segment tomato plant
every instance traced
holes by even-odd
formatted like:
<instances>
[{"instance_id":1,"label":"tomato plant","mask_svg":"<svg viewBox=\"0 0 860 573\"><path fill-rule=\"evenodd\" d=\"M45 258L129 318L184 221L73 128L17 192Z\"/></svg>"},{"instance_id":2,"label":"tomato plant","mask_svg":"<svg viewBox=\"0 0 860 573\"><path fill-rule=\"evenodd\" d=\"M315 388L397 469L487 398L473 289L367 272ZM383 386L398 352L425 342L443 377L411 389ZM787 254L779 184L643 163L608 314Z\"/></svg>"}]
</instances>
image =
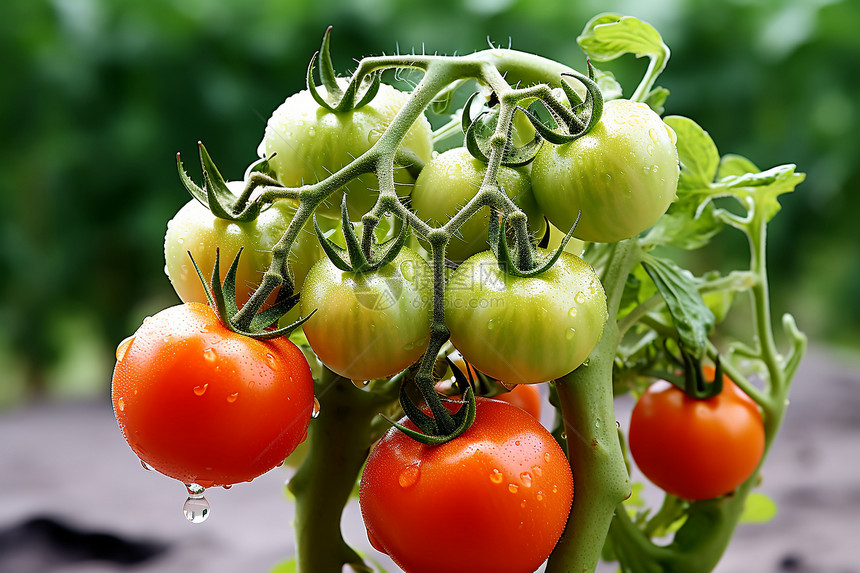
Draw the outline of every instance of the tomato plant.
<instances>
[{"instance_id":1,"label":"tomato plant","mask_svg":"<svg viewBox=\"0 0 860 573\"><path fill-rule=\"evenodd\" d=\"M236 280L236 298L243 305L257 287L261 276L271 264L273 247L285 232L296 211L297 202L287 200L279 201L264 209L256 219L247 222L231 221L219 218L197 200L192 199L168 222L164 245L165 259L165 271L182 302L208 302L204 290L194 268L189 252L201 269L212 270L215 260L215 248L219 249L223 260L232 261L242 248ZM310 267L325 254L308 225L293 244L288 261L295 280L294 290L298 292ZM244 186L244 182L228 182L228 186L238 194ZM225 277L228 265L221 267L221 280Z\"/></svg>"},{"instance_id":2,"label":"tomato plant","mask_svg":"<svg viewBox=\"0 0 860 573\"><path fill-rule=\"evenodd\" d=\"M408 94L384 84L372 102L360 108L344 113L337 113L322 109L306 89L288 98L270 117L258 153L261 158L269 157L269 165L280 182L287 187L295 187L320 181L350 163L376 143L408 98ZM372 207L378 193L379 185L375 174L364 174L357 177L344 188L351 211L358 218ZM430 161L432 149L432 134L429 122L423 117L405 133L402 145L425 162ZM395 176L398 192L406 196L411 192L414 179L406 169L398 169ZM342 192L328 198L320 210L320 214L338 215ZM326 87L320 87L321 94L326 95Z\"/></svg>"},{"instance_id":3,"label":"tomato plant","mask_svg":"<svg viewBox=\"0 0 860 573\"><path fill-rule=\"evenodd\" d=\"M573 226L581 209L582 215L574 236L588 242L612 242L633 237L654 224L674 200L679 175L678 156L675 146L676 135L647 105L626 100L606 101L601 119L589 133L569 144L542 146L535 159L532 170L534 194L540 207L553 225L565 230Z\"/></svg>"},{"instance_id":4,"label":"tomato plant","mask_svg":"<svg viewBox=\"0 0 860 573\"><path fill-rule=\"evenodd\" d=\"M629 433L629 447L636 464L647 478L667 492L681 498L695 500L709 499L729 493L746 480L758 466L764 450L765 430L757 405L728 378L723 376L723 391L715 397L703 400L689 397L680 388L666 381L657 381L639 398L633 410ZM706 369L706 377L713 381L714 369Z\"/></svg>"},{"instance_id":5,"label":"tomato plant","mask_svg":"<svg viewBox=\"0 0 860 573\"><path fill-rule=\"evenodd\" d=\"M548 556L562 532L573 497L573 478L562 450L548 432L531 416L519 409L498 401L478 399L475 423L457 439L438 446L424 446L395 429L388 431L370 454L361 480L360 505L369 537L376 548L385 552L406 571L413 573L448 571L452 573L482 571L518 573L535 570ZM443 550L438 545L441 533L452 528L458 532L459 542Z\"/></svg>"},{"instance_id":6,"label":"tomato plant","mask_svg":"<svg viewBox=\"0 0 860 573\"><path fill-rule=\"evenodd\" d=\"M286 339L255 340L228 330L208 305L188 303L166 309L147 319L133 336L119 346L112 384L112 399L115 415L126 440L140 459L159 472L188 484L195 483L204 487L227 485L250 480L280 464L305 437L314 405L314 390L310 369L300 350Z\"/></svg>"},{"instance_id":7,"label":"tomato plant","mask_svg":"<svg viewBox=\"0 0 860 573\"><path fill-rule=\"evenodd\" d=\"M565 252L550 269L535 277L516 277L502 270L492 252L487 251L470 257L452 275L446 288L446 321L451 333L451 341L467 361L489 376L513 384L528 384L556 379L572 371L586 359L601 335L606 318L606 301L602 285L591 267L577 256Z\"/></svg>"},{"instance_id":8,"label":"tomato plant","mask_svg":"<svg viewBox=\"0 0 860 573\"><path fill-rule=\"evenodd\" d=\"M486 164L470 155L466 148L458 147L441 153L426 165L416 180L412 195L412 208L416 215L433 225L444 224L477 194L486 172ZM532 193L529 175L525 168L516 169L502 166L497 176L498 185L527 215L529 222L529 231L538 239L542 236L546 226L543 215L539 210ZM490 217L489 207L484 207L464 224L448 244L446 255L451 261L460 262L477 253L488 249L487 237Z\"/></svg>"},{"instance_id":9,"label":"tomato plant","mask_svg":"<svg viewBox=\"0 0 860 573\"><path fill-rule=\"evenodd\" d=\"M375 271L350 273L340 270L328 259L322 259L309 271L301 296L300 306L303 316L316 311L302 327L309 344L321 361L334 372L357 381L366 381L395 374L418 360L426 349L429 339L432 295L429 266L415 251L404 248L392 262Z\"/></svg>"}]
</instances>

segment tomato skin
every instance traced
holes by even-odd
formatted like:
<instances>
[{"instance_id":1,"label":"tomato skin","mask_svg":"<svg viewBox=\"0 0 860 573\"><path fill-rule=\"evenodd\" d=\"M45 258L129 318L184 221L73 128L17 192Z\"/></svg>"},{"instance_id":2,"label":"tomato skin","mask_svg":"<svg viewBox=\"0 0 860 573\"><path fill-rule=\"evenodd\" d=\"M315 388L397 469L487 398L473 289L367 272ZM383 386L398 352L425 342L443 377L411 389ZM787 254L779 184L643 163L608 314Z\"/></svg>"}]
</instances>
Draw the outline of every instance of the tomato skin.
<instances>
[{"instance_id":1,"label":"tomato skin","mask_svg":"<svg viewBox=\"0 0 860 573\"><path fill-rule=\"evenodd\" d=\"M695 500L709 499L729 493L741 484L755 471L763 454L765 439L764 427L757 405L728 378L724 376L724 388L720 394L707 400L697 400L689 397L680 389L666 381L657 381L640 397L632 413L629 436L629 447L636 464L647 478L668 493L684 499ZM714 377L712 369L706 376Z\"/></svg>"},{"instance_id":2,"label":"tomato skin","mask_svg":"<svg viewBox=\"0 0 860 573\"><path fill-rule=\"evenodd\" d=\"M219 321L210 307L195 302L167 308L146 320L133 336L119 346L112 384L112 399L115 415L126 440L137 455L157 471L188 484L193 483L208 487L248 481L280 464L306 436L314 402L314 389L310 368L300 350L285 338L259 341L229 331Z\"/></svg>"},{"instance_id":3,"label":"tomato skin","mask_svg":"<svg viewBox=\"0 0 860 573\"><path fill-rule=\"evenodd\" d=\"M566 233L573 224L581 208L583 214L573 236L588 242L613 242L635 236L655 223L674 201L680 172L674 132L647 105L626 100L613 100L605 103L602 117L592 130L583 137L562 145L542 145L533 163L532 180L535 198L551 223Z\"/></svg>"},{"instance_id":4,"label":"tomato skin","mask_svg":"<svg viewBox=\"0 0 860 573\"><path fill-rule=\"evenodd\" d=\"M193 199L182 207L168 224L165 239L165 271L182 302L208 302L205 293L188 254L189 250L206 278L210 278L214 265L217 247L220 251L220 273L222 281L240 248L244 247L239 263L236 280L237 303L241 306L248 300L271 263L273 247L282 237L295 213L297 205L291 200L280 200L262 211L256 220L245 222L231 222L214 216L205 206ZM324 255L314 232L312 222L307 222L293 245L288 258L296 283L294 292L298 292L310 267ZM243 182L228 182L228 186L236 193L242 190ZM274 300L275 292L269 302Z\"/></svg>"},{"instance_id":5,"label":"tomato skin","mask_svg":"<svg viewBox=\"0 0 860 573\"><path fill-rule=\"evenodd\" d=\"M478 397L475 423L455 440L436 446L425 446L395 429L389 430L371 452L361 480L359 501L368 535L375 547L386 553L405 571L410 573L467 572L521 573L535 571L552 551L565 526L573 497L573 479L565 455L550 434L530 414L502 402ZM453 550L440 550L436 546L440 532L464 525L468 526L469 536Z\"/></svg>"},{"instance_id":6,"label":"tomato skin","mask_svg":"<svg viewBox=\"0 0 860 573\"><path fill-rule=\"evenodd\" d=\"M386 377L401 371L418 360L428 345L432 311L432 272L428 264L414 251L404 247L392 262L373 272L356 273L341 271L327 258L320 260L307 275L299 303L303 317L317 310L302 326L311 347L322 362L333 371L352 380L363 381Z\"/></svg>"},{"instance_id":7,"label":"tomato skin","mask_svg":"<svg viewBox=\"0 0 860 573\"><path fill-rule=\"evenodd\" d=\"M535 419L540 420L541 412L541 399L539 391L535 385L517 384L509 391L500 393L493 397L493 399L508 403L521 409L532 415Z\"/></svg>"},{"instance_id":8,"label":"tomato skin","mask_svg":"<svg viewBox=\"0 0 860 573\"><path fill-rule=\"evenodd\" d=\"M379 91L370 103L358 109L343 113L333 113L319 106L306 89L289 97L276 109L268 120L263 139L258 148L260 158L273 156L268 163L282 184L289 187L295 187L320 181L340 169L371 148L381 136L410 95L386 84L381 84ZM379 184L375 174L369 173L360 176L345 186L352 218L356 220L373 206L378 195ZM415 153L426 163L432 158L432 130L428 120L422 114L409 130L401 144ZM317 212L332 217L339 217L342 192L337 192L328 198ZM414 178L404 169L397 169L395 175L396 189L399 194L409 195ZM327 91L321 85L318 90L324 98Z\"/></svg>"},{"instance_id":9,"label":"tomato skin","mask_svg":"<svg viewBox=\"0 0 860 573\"><path fill-rule=\"evenodd\" d=\"M424 167L417 179L412 194L412 208L418 216L433 226L443 225L477 194L486 172L486 164L475 158L463 147L458 147L438 155ZM497 180L503 191L521 208L528 218L530 233L538 238L542 236L546 226L545 220L535 201L528 172L525 168L515 169L503 166L499 170ZM464 224L448 244L446 258L456 262L461 262L473 255L489 248L487 240L490 215L490 207L484 207Z\"/></svg>"},{"instance_id":10,"label":"tomato skin","mask_svg":"<svg viewBox=\"0 0 860 573\"><path fill-rule=\"evenodd\" d=\"M582 364L599 340L608 315L605 292L594 270L579 257L565 252L551 268L535 277L521 278L502 272L491 250L469 258L454 273L446 286L445 315L451 341L469 363L489 376L510 384L526 384L544 382L564 376Z\"/></svg>"}]
</instances>

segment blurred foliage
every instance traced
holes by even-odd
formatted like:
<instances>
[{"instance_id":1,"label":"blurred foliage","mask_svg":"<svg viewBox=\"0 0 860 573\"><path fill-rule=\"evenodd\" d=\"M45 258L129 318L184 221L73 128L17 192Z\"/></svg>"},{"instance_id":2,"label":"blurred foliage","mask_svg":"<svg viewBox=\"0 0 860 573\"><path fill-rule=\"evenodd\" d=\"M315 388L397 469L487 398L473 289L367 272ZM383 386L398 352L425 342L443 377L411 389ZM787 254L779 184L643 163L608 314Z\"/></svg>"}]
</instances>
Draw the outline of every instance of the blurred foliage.
<instances>
[{"instance_id":1,"label":"blurred foliage","mask_svg":"<svg viewBox=\"0 0 860 573\"><path fill-rule=\"evenodd\" d=\"M860 340L860 227L852 220L860 205L855 186L860 174L858 122L860 39L860 2L845 0L653 0L649 1L489 0L414 2L403 0L146 0L3 0L0 4L0 196L0 405L39 393L82 394L107 391L114 344L133 331L145 315L178 302L163 272L162 240L168 218L188 199L176 176L174 154L181 150L190 168L196 165L196 140L203 140L226 176L237 179L254 157L268 114L287 96L303 87L303 73L325 27L333 24L334 64L345 73L360 56L400 50L449 53L479 50L490 41L558 59L582 69L584 61L574 39L595 13L610 11L634 15L657 26L673 54L660 83L671 90L667 113L689 115L709 130L721 150L747 155L763 168L793 160L810 176L799 192L783 199L784 210L770 233L777 315L790 307L813 337L852 345ZM728 235L708 253L695 254L699 261L730 260L747 250ZM646 63L631 58L610 68L632 89Z\"/></svg>"}]
</instances>

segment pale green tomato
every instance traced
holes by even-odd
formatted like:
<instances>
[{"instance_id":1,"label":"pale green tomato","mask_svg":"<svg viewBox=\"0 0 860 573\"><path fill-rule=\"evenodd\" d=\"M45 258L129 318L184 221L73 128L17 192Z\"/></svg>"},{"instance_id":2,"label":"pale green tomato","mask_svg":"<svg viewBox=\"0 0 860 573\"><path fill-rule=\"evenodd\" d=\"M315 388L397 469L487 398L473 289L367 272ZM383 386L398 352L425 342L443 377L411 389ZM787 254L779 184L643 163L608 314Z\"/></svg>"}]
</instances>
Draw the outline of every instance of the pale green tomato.
<instances>
[{"instance_id":1,"label":"pale green tomato","mask_svg":"<svg viewBox=\"0 0 860 573\"><path fill-rule=\"evenodd\" d=\"M290 188L318 182L345 166L368 150L377 142L400 109L408 99L409 95L383 83L377 94L369 104L350 112L334 113L319 106L306 89L288 98L269 118L263 139L258 148L259 157L270 157L269 164L282 184ZM379 184L375 173L360 175L343 188L347 191L351 217L357 219L372 207L378 195ZM425 162L430 161L432 154L432 130L426 117L421 115L405 135L402 145L412 151ZM396 192L403 196L409 196L414 180L406 169L395 168ZM335 217L339 216L342 193L338 192L328 198L321 207L320 213ZM320 93L325 97L325 87L318 87Z\"/></svg>"},{"instance_id":2,"label":"pale green tomato","mask_svg":"<svg viewBox=\"0 0 860 573\"><path fill-rule=\"evenodd\" d=\"M626 100L613 100L605 103L601 119L588 134L574 141L559 146L543 143L532 165L532 181L535 198L550 222L566 233L575 222L579 209L583 214L573 236L589 242L613 242L635 236L655 223L675 198L679 175L679 167L675 133L647 105Z\"/></svg>"},{"instance_id":3,"label":"pale green tomato","mask_svg":"<svg viewBox=\"0 0 860 573\"><path fill-rule=\"evenodd\" d=\"M188 253L192 255L208 282L214 267L216 248L220 250L220 274L222 282L239 249L243 248L236 279L237 302L240 306L246 302L259 284L263 274L270 266L273 246L281 239L296 211L296 203L289 200L281 200L262 210L257 219L247 222L231 222L215 216L204 206L192 198L168 223L165 239L165 271L180 299L185 302L208 302L205 293ZM295 292L299 292L305 276L314 263L325 256L320 246L311 222L305 224L291 250L288 260L296 281ZM227 182L234 194L243 188L243 182Z\"/></svg>"},{"instance_id":4,"label":"pale green tomato","mask_svg":"<svg viewBox=\"0 0 860 573\"><path fill-rule=\"evenodd\" d=\"M468 363L489 376L513 384L539 383L560 378L580 366L593 349L600 337L607 319L607 304L604 289L594 270L578 256L564 252L552 267L539 275L527 278L513 276L501 270L493 253L486 251L469 258L454 273L446 286L445 297L445 316L451 341ZM549 251L539 250L546 257Z\"/></svg>"},{"instance_id":5,"label":"pale green tomato","mask_svg":"<svg viewBox=\"0 0 860 573\"><path fill-rule=\"evenodd\" d=\"M461 147L449 150L437 156L424 167L416 181L412 196L412 208L418 216L433 226L441 226L457 213L478 192L486 170L486 164L470 155L466 148ZM539 240L545 230L545 220L534 199L528 174L525 168L515 169L502 166L499 171L497 180L504 192L521 208L528 218L530 233ZM460 263L474 254L489 249L487 240L490 215L490 207L484 207L468 220L450 240L446 254L447 259Z\"/></svg>"},{"instance_id":6,"label":"pale green tomato","mask_svg":"<svg viewBox=\"0 0 860 573\"><path fill-rule=\"evenodd\" d=\"M416 362L423 354L428 344L432 312L432 272L428 264L414 251L404 247L394 260L376 271L364 273L345 272L336 268L327 257L321 260L308 272L301 294L300 306L303 317L316 310L303 326L307 341L317 356L328 368L342 376L357 381L364 381L391 376Z\"/></svg>"}]
</instances>

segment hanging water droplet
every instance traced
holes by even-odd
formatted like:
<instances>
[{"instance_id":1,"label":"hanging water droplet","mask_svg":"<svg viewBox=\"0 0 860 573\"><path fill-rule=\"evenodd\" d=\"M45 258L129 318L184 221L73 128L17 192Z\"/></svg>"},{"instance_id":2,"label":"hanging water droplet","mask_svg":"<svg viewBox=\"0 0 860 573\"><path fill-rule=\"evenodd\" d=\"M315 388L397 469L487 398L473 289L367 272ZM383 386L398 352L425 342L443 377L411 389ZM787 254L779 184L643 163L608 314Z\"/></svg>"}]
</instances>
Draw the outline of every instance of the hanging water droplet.
<instances>
[{"instance_id":1,"label":"hanging water droplet","mask_svg":"<svg viewBox=\"0 0 860 573\"><path fill-rule=\"evenodd\" d=\"M490 480L494 483L498 484L502 482L503 478L503 476L501 472L497 469L493 469L492 473L490 475Z\"/></svg>"},{"instance_id":2,"label":"hanging water droplet","mask_svg":"<svg viewBox=\"0 0 860 573\"><path fill-rule=\"evenodd\" d=\"M154 471L154 468L148 464L143 460L140 460L141 465L144 470L149 471Z\"/></svg>"},{"instance_id":3,"label":"hanging water droplet","mask_svg":"<svg viewBox=\"0 0 860 573\"><path fill-rule=\"evenodd\" d=\"M204 522L207 519L210 512L210 507L209 503L202 494L197 495L190 495L185 502L183 508L183 512L187 520L192 523L197 524Z\"/></svg>"},{"instance_id":4,"label":"hanging water droplet","mask_svg":"<svg viewBox=\"0 0 860 573\"><path fill-rule=\"evenodd\" d=\"M504 387L507 391L512 391L516 388L517 384L516 384L507 383L499 381L500 385Z\"/></svg>"},{"instance_id":5,"label":"hanging water droplet","mask_svg":"<svg viewBox=\"0 0 860 573\"><path fill-rule=\"evenodd\" d=\"M233 403L237 400L238 396L238 392L231 394L227 396L226 401L229 403Z\"/></svg>"},{"instance_id":6,"label":"hanging water droplet","mask_svg":"<svg viewBox=\"0 0 860 573\"><path fill-rule=\"evenodd\" d=\"M118 362L121 362L124 358L129 348L135 339L134 335L128 337L121 341L117 347L116 352L116 358Z\"/></svg>"},{"instance_id":7,"label":"hanging water droplet","mask_svg":"<svg viewBox=\"0 0 860 573\"><path fill-rule=\"evenodd\" d=\"M312 415L311 413L312 418L316 418L319 416L320 412L320 404L319 400L315 397L314 396Z\"/></svg>"},{"instance_id":8,"label":"hanging water droplet","mask_svg":"<svg viewBox=\"0 0 860 573\"><path fill-rule=\"evenodd\" d=\"M222 486L223 489L228 490L232 488L234 486L231 484L226 484Z\"/></svg>"},{"instance_id":9,"label":"hanging water droplet","mask_svg":"<svg viewBox=\"0 0 860 573\"><path fill-rule=\"evenodd\" d=\"M365 380L352 380L353 385L357 388L360 389L364 389L369 383L369 381Z\"/></svg>"},{"instance_id":10,"label":"hanging water droplet","mask_svg":"<svg viewBox=\"0 0 860 573\"><path fill-rule=\"evenodd\" d=\"M205 488L197 483L191 483L189 484L185 484L187 490L189 495L197 496L205 494Z\"/></svg>"},{"instance_id":11,"label":"hanging water droplet","mask_svg":"<svg viewBox=\"0 0 860 573\"><path fill-rule=\"evenodd\" d=\"M214 349L212 348L207 348L203 353L204 359L209 362L213 362L217 359L217 355Z\"/></svg>"},{"instance_id":12,"label":"hanging water droplet","mask_svg":"<svg viewBox=\"0 0 860 573\"><path fill-rule=\"evenodd\" d=\"M532 478L530 474L528 472L524 472L520 474L521 483L525 488L531 487L532 482Z\"/></svg>"},{"instance_id":13,"label":"hanging water droplet","mask_svg":"<svg viewBox=\"0 0 860 573\"><path fill-rule=\"evenodd\" d=\"M193 389L194 394L197 396L203 396L203 395L206 391L208 387L208 383L203 383L205 384L195 386Z\"/></svg>"},{"instance_id":14,"label":"hanging water droplet","mask_svg":"<svg viewBox=\"0 0 860 573\"><path fill-rule=\"evenodd\" d=\"M400 473L398 480L399 485L403 488L407 488L413 486L420 478L420 467L416 464L408 466Z\"/></svg>"},{"instance_id":15,"label":"hanging water droplet","mask_svg":"<svg viewBox=\"0 0 860 573\"><path fill-rule=\"evenodd\" d=\"M580 304L584 304L586 301L586 296L582 291L578 291L574 298L574 299L576 303Z\"/></svg>"}]
</instances>

